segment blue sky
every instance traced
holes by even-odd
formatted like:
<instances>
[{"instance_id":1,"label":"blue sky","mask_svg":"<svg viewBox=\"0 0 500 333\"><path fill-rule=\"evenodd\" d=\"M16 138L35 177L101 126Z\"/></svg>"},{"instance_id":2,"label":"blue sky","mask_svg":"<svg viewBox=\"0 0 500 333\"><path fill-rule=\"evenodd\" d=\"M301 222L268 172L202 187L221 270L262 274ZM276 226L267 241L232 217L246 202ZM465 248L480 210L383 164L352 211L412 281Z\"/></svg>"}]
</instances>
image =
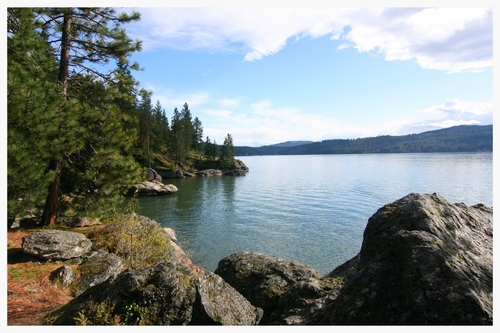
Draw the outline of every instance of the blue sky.
<instances>
[{"instance_id":1,"label":"blue sky","mask_svg":"<svg viewBox=\"0 0 500 333\"><path fill-rule=\"evenodd\" d=\"M187 102L192 113L203 122L204 135L221 144L229 132L237 146L259 146L288 141L367 137L381 135L401 135L465 124L493 124L493 46L492 1L463 1L463 7L424 8L419 6L448 4L442 1L420 1L418 7L394 7L393 2L372 2L376 7L367 7L354 2L335 2L339 7L324 7L324 2L308 1L306 7L298 1L287 2L288 9L269 1L237 2L241 7L231 7L233 2L223 1L196 2L162 1L162 7L148 1L139 2L143 7L133 7L142 14L141 22L124 25L129 36L143 41L143 50L132 57L145 70L133 73L142 88L153 91L152 104L159 100L170 120L175 106L179 109ZM122 2L120 6L137 6L138 1Z\"/></svg>"}]
</instances>

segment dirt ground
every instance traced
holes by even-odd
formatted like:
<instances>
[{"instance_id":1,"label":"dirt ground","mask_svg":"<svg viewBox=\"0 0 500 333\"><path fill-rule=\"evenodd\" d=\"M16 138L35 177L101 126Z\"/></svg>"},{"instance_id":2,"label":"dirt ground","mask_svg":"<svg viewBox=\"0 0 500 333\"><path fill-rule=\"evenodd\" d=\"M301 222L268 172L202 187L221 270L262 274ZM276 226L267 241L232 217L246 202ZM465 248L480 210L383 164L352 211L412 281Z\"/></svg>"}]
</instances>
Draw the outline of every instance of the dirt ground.
<instances>
[{"instance_id":1,"label":"dirt ground","mask_svg":"<svg viewBox=\"0 0 500 333\"><path fill-rule=\"evenodd\" d=\"M32 230L22 230L10 229L7 233L7 318L7 326L13 326L42 325L42 319L47 312L52 308L68 303L72 298L69 287L64 287L59 283L51 281L49 278L51 272L62 266L62 262L39 261L32 257L22 252L22 238Z\"/></svg>"}]
</instances>

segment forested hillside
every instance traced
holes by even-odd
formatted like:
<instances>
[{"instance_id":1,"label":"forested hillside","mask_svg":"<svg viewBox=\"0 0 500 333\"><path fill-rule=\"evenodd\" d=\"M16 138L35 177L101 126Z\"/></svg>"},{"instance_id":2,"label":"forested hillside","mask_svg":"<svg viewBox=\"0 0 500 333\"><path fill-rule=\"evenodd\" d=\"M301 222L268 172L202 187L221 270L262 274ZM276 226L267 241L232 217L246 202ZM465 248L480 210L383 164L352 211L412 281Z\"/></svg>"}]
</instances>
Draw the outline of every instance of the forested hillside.
<instances>
[{"instance_id":1,"label":"forested hillside","mask_svg":"<svg viewBox=\"0 0 500 333\"><path fill-rule=\"evenodd\" d=\"M319 154L352 154L375 153L408 153L431 152L464 152L493 151L493 125L477 126L479 125L463 125L444 129L415 134L400 136L381 136L368 138L350 139L325 140L317 142L290 147L284 147L279 145L265 146L256 148L250 147L235 147L235 154L239 156L262 155L296 155Z\"/></svg>"},{"instance_id":2,"label":"forested hillside","mask_svg":"<svg viewBox=\"0 0 500 333\"><path fill-rule=\"evenodd\" d=\"M153 105L151 98L154 93L141 88L133 75L133 71L139 70L139 64L130 62L130 55L141 50L141 42L127 37L123 25L140 19L140 13L119 14L110 8L7 8L7 102L8 218L41 212L41 224L54 225L60 212L77 216L98 215L111 212L118 206L128 186L143 180L147 167L171 168L189 168L197 162L205 161L228 165L234 162L233 139L229 133L221 146L207 137L204 142L202 121L193 115L186 102L180 111L174 108L170 121L159 100Z\"/></svg>"}]
</instances>

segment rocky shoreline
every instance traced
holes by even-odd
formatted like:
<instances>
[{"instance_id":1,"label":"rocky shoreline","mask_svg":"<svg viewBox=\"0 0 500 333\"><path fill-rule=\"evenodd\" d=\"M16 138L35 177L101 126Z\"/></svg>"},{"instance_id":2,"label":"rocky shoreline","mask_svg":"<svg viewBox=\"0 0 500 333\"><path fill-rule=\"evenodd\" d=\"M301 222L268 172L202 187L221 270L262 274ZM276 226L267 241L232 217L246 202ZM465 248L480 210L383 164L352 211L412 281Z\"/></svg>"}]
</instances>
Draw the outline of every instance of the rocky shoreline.
<instances>
[{"instance_id":1,"label":"rocky shoreline","mask_svg":"<svg viewBox=\"0 0 500 333\"><path fill-rule=\"evenodd\" d=\"M75 325L80 315L95 316L97 312L91 310L108 311L110 315L133 315L125 310L134 305L135 324L158 325L434 325L493 325L493 208L480 204L469 207L462 203L451 204L438 194L418 194L412 193L379 209L367 222L360 253L323 277L308 265L259 253L241 252L222 258L215 272L207 271L193 264L176 242L174 230L164 230L171 242L172 259L150 268L123 271L112 253L90 252L87 241L71 235L64 242L59 237L60 251L78 257L85 253L89 256L81 273L77 296L51 316L53 325ZM23 252L41 258L41 248L32 238L40 236L50 230L39 230L23 242ZM63 281L65 274L62 268L57 278ZM87 277L99 271L94 282ZM145 218L145 223L157 223ZM54 255L54 249L47 250Z\"/></svg>"},{"instance_id":2,"label":"rocky shoreline","mask_svg":"<svg viewBox=\"0 0 500 333\"><path fill-rule=\"evenodd\" d=\"M173 194L178 191L177 187L171 184L162 184L163 179L170 179L192 177L198 176L203 177L221 176L225 175L234 176L242 176L249 172L249 169L241 160L235 159L233 168L223 170L211 168L199 170L192 172L180 169L158 171L152 168L148 168L148 171L146 177L147 180L132 186L127 190L126 196L131 197L135 195L140 196L153 196Z\"/></svg>"}]
</instances>

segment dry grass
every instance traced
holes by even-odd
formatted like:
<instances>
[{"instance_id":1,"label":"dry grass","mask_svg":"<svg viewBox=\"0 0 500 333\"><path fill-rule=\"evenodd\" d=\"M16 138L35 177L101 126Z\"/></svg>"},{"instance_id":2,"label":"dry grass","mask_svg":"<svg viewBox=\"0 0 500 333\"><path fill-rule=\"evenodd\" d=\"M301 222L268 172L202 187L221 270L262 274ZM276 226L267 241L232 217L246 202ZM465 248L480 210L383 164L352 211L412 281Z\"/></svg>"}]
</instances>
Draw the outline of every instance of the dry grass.
<instances>
[{"instance_id":1,"label":"dry grass","mask_svg":"<svg viewBox=\"0 0 500 333\"><path fill-rule=\"evenodd\" d=\"M53 308L67 303L72 299L70 287L63 287L60 283L55 283L49 279L50 273L63 265L61 262L39 261L27 255L22 252L22 238L31 232L30 230L21 231L16 229L7 231L7 250L8 254L7 267L7 287L8 291L7 302L7 325L10 326L42 325L42 319L47 312ZM76 271L76 265L69 265Z\"/></svg>"}]
</instances>

